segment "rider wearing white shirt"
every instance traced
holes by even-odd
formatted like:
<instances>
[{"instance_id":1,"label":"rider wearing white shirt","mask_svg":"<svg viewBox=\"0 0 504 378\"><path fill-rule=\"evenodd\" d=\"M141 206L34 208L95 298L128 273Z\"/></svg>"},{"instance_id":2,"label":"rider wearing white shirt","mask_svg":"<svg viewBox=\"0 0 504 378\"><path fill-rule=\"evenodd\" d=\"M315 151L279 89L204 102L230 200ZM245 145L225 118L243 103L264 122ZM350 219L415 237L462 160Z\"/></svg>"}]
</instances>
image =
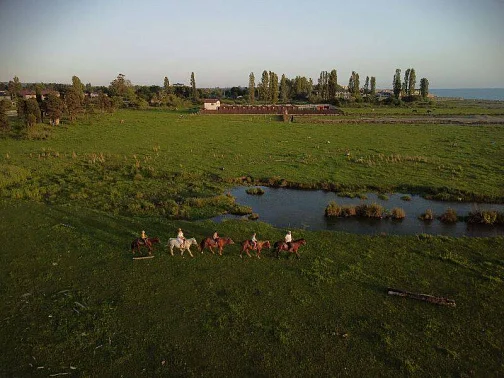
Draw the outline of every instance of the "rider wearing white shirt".
<instances>
[{"instance_id":1,"label":"rider wearing white shirt","mask_svg":"<svg viewBox=\"0 0 504 378\"><path fill-rule=\"evenodd\" d=\"M183 247L184 246L185 238L183 233L180 227L178 230L178 233L177 238L179 242L181 247Z\"/></svg>"},{"instance_id":2,"label":"rider wearing white shirt","mask_svg":"<svg viewBox=\"0 0 504 378\"><path fill-rule=\"evenodd\" d=\"M287 244L289 250L291 248L292 236L291 231L288 231L287 234L286 234L284 239L286 244Z\"/></svg>"}]
</instances>

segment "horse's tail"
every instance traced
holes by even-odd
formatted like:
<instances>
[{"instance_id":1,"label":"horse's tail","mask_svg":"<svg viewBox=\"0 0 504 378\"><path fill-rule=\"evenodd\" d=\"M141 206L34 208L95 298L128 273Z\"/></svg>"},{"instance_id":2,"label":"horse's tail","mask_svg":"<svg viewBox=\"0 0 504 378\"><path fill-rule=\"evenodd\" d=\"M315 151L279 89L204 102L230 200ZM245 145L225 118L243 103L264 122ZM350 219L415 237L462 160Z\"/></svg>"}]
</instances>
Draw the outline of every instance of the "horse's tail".
<instances>
[{"instance_id":1,"label":"horse's tail","mask_svg":"<svg viewBox=\"0 0 504 378\"><path fill-rule=\"evenodd\" d=\"M206 239L203 239L200 243L200 249L202 252L205 247L205 245Z\"/></svg>"}]
</instances>

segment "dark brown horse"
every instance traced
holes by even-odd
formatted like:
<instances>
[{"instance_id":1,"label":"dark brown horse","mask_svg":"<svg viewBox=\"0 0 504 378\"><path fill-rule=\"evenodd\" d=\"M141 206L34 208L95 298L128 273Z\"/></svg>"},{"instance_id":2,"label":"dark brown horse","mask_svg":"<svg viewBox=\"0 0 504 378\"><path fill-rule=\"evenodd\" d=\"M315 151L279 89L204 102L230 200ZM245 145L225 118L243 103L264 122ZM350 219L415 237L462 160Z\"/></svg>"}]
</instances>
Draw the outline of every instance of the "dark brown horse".
<instances>
[{"instance_id":1,"label":"dark brown horse","mask_svg":"<svg viewBox=\"0 0 504 378\"><path fill-rule=\"evenodd\" d=\"M160 239L157 237L153 238L147 238L145 243L142 238L138 238L132 241L131 246L132 253L135 254L135 248L140 254L140 248L143 246L147 247L149 255L152 255L152 251L153 245L154 244L160 243Z\"/></svg>"},{"instance_id":2,"label":"dark brown horse","mask_svg":"<svg viewBox=\"0 0 504 378\"><path fill-rule=\"evenodd\" d=\"M209 248L214 255L215 253L213 249L214 248L218 248L219 252L219 255L222 255L223 247L227 245L234 244L234 242L231 238L227 237L221 237L217 239L217 241L210 237L206 237L208 238L203 239L200 244L201 252L202 254L205 248Z\"/></svg>"},{"instance_id":3,"label":"dark brown horse","mask_svg":"<svg viewBox=\"0 0 504 378\"><path fill-rule=\"evenodd\" d=\"M257 241L257 246L255 249L251 240L246 240L241 243L242 250L241 248L240 256L242 259L244 251L248 256L249 257L251 257L249 250L256 250L256 255L259 259L260 258L261 250L264 248L271 248L270 242L268 241Z\"/></svg>"},{"instance_id":4,"label":"dark brown horse","mask_svg":"<svg viewBox=\"0 0 504 378\"><path fill-rule=\"evenodd\" d=\"M288 251L288 252L296 254L297 258L299 258L300 257L298 251L299 247L303 245L306 245L306 240L302 238L301 238L288 243L282 240L275 242L274 247L276 250L276 257L279 258L279 252L282 251Z\"/></svg>"}]
</instances>

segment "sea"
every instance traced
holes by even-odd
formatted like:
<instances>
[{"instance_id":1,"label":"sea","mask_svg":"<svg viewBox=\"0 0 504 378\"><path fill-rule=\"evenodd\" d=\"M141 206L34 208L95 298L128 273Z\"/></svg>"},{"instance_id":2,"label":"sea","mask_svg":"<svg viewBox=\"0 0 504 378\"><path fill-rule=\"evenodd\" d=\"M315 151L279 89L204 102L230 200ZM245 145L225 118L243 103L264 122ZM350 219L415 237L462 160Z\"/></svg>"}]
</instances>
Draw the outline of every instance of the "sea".
<instances>
[{"instance_id":1,"label":"sea","mask_svg":"<svg viewBox=\"0 0 504 378\"><path fill-rule=\"evenodd\" d=\"M429 89L430 93L438 97L459 98L467 99L490 100L497 100L504 101L504 88L458 88L454 89Z\"/></svg>"}]
</instances>

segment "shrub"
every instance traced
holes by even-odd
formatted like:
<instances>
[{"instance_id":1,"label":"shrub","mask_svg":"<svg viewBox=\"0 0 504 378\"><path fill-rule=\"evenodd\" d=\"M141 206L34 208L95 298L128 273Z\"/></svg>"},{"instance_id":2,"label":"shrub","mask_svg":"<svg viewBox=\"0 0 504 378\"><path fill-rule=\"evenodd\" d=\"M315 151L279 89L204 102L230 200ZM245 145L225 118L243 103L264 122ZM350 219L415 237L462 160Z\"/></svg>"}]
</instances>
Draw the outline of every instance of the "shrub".
<instances>
[{"instance_id":1,"label":"shrub","mask_svg":"<svg viewBox=\"0 0 504 378\"><path fill-rule=\"evenodd\" d=\"M250 188L246 190L246 193L252 195L262 195L266 192L262 189L263 188L257 187L253 188Z\"/></svg>"},{"instance_id":2,"label":"shrub","mask_svg":"<svg viewBox=\"0 0 504 378\"><path fill-rule=\"evenodd\" d=\"M385 194L380 193L379 195L378 193L378 198L382 200L389 200L389 197Z\"/></svg>"},{"instance_id":3,"label":"shrub","mask_svg":"<svg viewBox=\"0 0 504 378\"><path fill-rule=\"evenodd\" d=\"M249 215L248 218L250 220L256 220L260 217L259 216L257 213L253 213Z\"/></svg>"},{"instance_id":4,"label":"shrub","mask_svg":"<svg viewBox=\"0 0 504 378\"><path fill-rule=\"evenodd\" d=\"M458 218L455 210L450 208L448 208L439 218L441 222L446 223L456 223L458 220Z\"/></svg>"},{"instance_id":5,"label":"shrub","mask_svg":"<svg viewBox=\"0 0 504 378\"><path fill-rule=\"evenodd\" d=\"M469 213L469 215L467 221L469 223L478 223L482 224L491 225L498 224L500 219L498 218L502 219L502 215L500 218L498 212L493 210L488 210L486 211L478 211Z\"/></svg>"},{"instance_id":6,"label":"shrub","mask_svg":"<svg viewBox=\"0 0 504 378\"><path fill-rule=\"evenodd\" d=\"M401 197L401 200L406 201L411 201L411 199L412 199L410 195L405 195Z\"/></svg>"},{"instance_id":7,"label":"shrub","mask_svg":"<svg viewBox=\"0 0 504 378\"><path fill-rule=\"evenodd\" d=\"M328 217L338 217L342 216L342 207L338 205L335 201L331 201L327 206L325 210L325 216Z\"/></svg>"},{"instance_id":8,"label":"shrub","mask_svg":"<svg viewBox=\"0 0 504 378\"><path fill-rule=\"evenodd\" d=\"M356 207L356 212L358 216L370 218L382 218L383 216L384 208L380 205L376 203L371 203L373 204L366 204L360 205Z\"/></svg>"},{"instance_id":9,"label":"shrub","mask_svg":"<svg viewBox=\"0 0 504 378\"><path fill-rule=\"evenodd\" d=\"M431 209L427 209L425 213L422 214L418 217L422 220L427 221L432 221L434 219L434 215Z\"/></svg>"},{"instance_id":10,"label":"shrub","mask_svg":"<svg viewBox=\"0 0 504 378\"><path fill-rule=\"evenodd\" d=\"M346 205L341 208L341 215L344 217L349 217L356 216L357 214L356 207L351 205Z\"/></svg>"},{"instance_id":11,"label":"shrub","mask_svg":"<svg viewBox=\"0 0 504 378\"><path fill-rule=\"evenodd\" d=\"M395 207L391 211L391 217L394 219L402 219L406 217L406 213L405 213L404 209Z\"/></svg>"}]
</instances>

